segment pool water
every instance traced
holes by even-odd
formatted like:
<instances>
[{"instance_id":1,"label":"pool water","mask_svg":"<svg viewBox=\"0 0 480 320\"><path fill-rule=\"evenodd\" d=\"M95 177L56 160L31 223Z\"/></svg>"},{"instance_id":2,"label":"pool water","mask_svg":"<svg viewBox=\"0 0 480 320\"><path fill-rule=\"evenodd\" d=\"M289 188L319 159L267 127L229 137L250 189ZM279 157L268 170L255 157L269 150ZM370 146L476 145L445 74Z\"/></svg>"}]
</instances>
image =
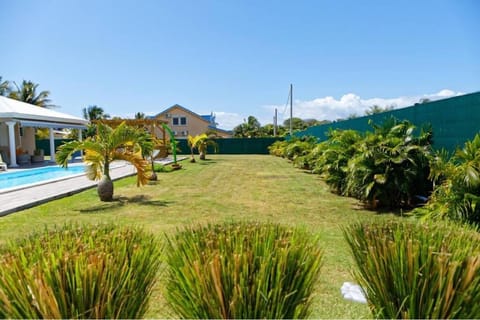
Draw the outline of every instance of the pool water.
<instances>
[{"instance_id":1,"label":"pool water","mask_svg":"<svg viewBox=\"0 0 480 320\"><path fill-rule=\"evenodd\" d=\"M70 166L66 169L58 166L54 166L20 170L11 171L0 174L0 191L7 189L20 187L33 184L39 184L48 182L52 180L56 180L66 178L84 173L85 169L85 165L77 165L73 166Z\"/></svg>"}]
</instances>

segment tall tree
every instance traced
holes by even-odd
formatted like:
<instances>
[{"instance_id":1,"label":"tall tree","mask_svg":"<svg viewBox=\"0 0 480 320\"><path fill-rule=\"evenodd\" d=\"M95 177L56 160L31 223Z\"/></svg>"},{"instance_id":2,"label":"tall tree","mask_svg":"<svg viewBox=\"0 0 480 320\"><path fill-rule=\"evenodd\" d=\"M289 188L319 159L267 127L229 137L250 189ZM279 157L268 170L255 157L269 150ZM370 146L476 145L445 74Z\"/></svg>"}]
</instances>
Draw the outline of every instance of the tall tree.
<instances>
[{"instance_id":1,"label":"tall tree","mask_svg":"<svg viewBox=\"0 0 480 320\"><path fill-rule=\"evenodd\" d=\"M9 94L10 90L10 85L9 81L5 80L6 81L2 81L2 77L0 75L0 96L7 96Z\"/></svg>"},{"instance_id":2,"label":"tall tree","mask_svg":"<svg viewBox=\"0 0 480 320\"><path fill-rule=\"evenodd\" d=\"M259 121L253 116L249 116L247 120L244 120L244 122L233 129L234 135L234 137L242 137L246 138L257 137L262 136L261 125Z\"/></svg>"},{"instance_id":3,"label":"tall tree","mask_svg":"<svg viewBox=\"0 0 480 320\"><path fill-rule=\"evenodd\" d=\"M365 115L371 115L385 112L393 110L395 108L392 106L386 106L383 108L377 105L372 105L374 106L368 107L370 108L365 111Z\"/></svg>"},{"instance_id":4,"label":"tall tree","mask_svg":"<svg viewBox=\"0 0 480 320\"><path fill-rule=\"evenodd\" d=\"M293 117L292 120L292 130L303 130L307 128L308 126L302 119L295 117ZM283 123L283 124L285 127L286 128L290 128L290 119L286 119Z\"/></svg>"},{"instance_id":5,"label":"tall tree","mask_svg":"<svg viewBox=\"0 0 480 320\"><path fill-rule=\"evenodd\" d=\"M84 119L91 121L96 120L106 119L110 118L110 115L105 113L103 109L104 108L99 107L96 105L92 105L90 106L82 109L83 113Z\"/></svg>"},{"instance_id":6,"label":"tall tree","mask_svg":"<svg viewBox=\"0 0 480 320\"><path fill-rule=\"evenodd\" d=\"M96 135L97 127L92 121L106 119L110 118L110 115L105 113L104 110L96 105L92 105L90 106L82 109L84 119L91 121L90 122L90 123L85 131L83 131L84 137L84 138L89 137L93 137Z\"/></svg>"},{"instance_id":7,"label":"tall tree","mask_svg":"<svg viewBox=\"0 0 480 320\"><path fill-rule=\"evenodd\" d=\"M141 112L136 112L134 118L137 119L146 119L146 117L145 113Z\"/></svg>"},{"instance_id":8,"label":"tall tree","mask_svg":"<svg viewBox=\"0 0 480 320\"><path fill-rule=\"evenodd\" d=\"M51 100L48 98L51 92L47 91L42 91L37 93L38 84L36 84L30 81L23 80L19 87L14 81L15 90L9 92L9 97L13 99L21 101L41 107L48 108L55 107L55 105L51 104Z\"/></svg>"}]
</instances>

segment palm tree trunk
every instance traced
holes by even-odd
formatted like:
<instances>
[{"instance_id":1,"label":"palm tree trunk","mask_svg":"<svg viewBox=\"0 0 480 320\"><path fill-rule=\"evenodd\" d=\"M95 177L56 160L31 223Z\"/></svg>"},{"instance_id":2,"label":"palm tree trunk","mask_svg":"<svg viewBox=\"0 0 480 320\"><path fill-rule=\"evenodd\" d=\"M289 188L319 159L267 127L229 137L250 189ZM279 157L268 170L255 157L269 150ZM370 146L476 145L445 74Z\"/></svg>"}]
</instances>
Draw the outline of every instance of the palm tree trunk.
<instances>
[{"instance_id":1,"label":"palm tree trunk","mask_svg":"<svg viewBox=\"0 0 480 320\"><path fill-rule=\"evenodd\" d=\"M104 175L99 182L97 186L97 192L100 199L102 201L108 202L113 200L113 196L114 188L113 183L109 176L105 175Z\"/></svg>"},{"instance_id":2,"label":"palm tree trunk","mask_svg":"<svg viewBox=\"0 0 480 320\"><path fill-rule=\"evenodd\" d=\"M190 162L193 163L197 162L196 161L194 155L193 148L191 148L191 158Z\"/></svg>"},{"instance_id":3,"label":"palm tree trunk","mask_svg":"<svg viewBox=\"0 0 480 320\"><path fill-rule=\"evenodd\" d=\"M97 186L97 190L99 197L101 201L106 201L108 202L113 200L113 196L114 188L113 183L110 177L109 172L109 162L108 155L106 155L105 158L103 177L102 177Z\"/></svg>"}]
</instances>

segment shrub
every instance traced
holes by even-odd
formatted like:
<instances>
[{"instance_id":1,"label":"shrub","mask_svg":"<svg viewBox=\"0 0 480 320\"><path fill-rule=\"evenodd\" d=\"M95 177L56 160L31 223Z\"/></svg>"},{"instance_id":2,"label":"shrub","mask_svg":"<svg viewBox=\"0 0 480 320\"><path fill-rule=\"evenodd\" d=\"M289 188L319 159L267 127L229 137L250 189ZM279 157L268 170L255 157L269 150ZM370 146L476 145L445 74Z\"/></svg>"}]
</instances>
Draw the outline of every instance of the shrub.
<instances>
[{"instance_id":1,"label":"shrub","mask_svg":"<svg viewBox=\"0 0 480 320\"><path fill-rule=\"evenodd\" d=\"M0 256L2 267L0 271L0 318L139 318L145 313L150 294L159 269L159 246L154 237L145 233L141 229L131 228L120 228L112 225L90 226L79 226L65 225L54 230L35 233L25 239L9 243L1 249Z\"/></svg>"},{"instance_id":2,"label":"shrub","mask_svg":"<svg viewBox=\"0 0 480 320\"><path fill-rule=\"evenodd\" d=\"M285 157L285 150L288 145L289 145L289 141L283 140L277 140L279 141L275 141L272 145L271 144L268 148L270 154L276 156L281 157Z\"/></svg>"},{"instance_id":3,"label":"shrub","mask_svg":"<svg viewBox=\"0 0 480 320\"><path fill-rule=\"evenodd\" d=\"M333 192L347 196L346 190L348 167L348 162L357 152L356 146L358 142L362 140L363 136L358 131L352 130L333 130L328 133L328 140L321 143L312 151L321 150L315 160L312 164L314 173L320 173Z\"/></svg>"},{"instance_id":4,"label":"shrub","mask_svg":"<svg viewBox=\"0 0 480 320\"><path fill-rule=\"evenodd\" d=\"M357 268L354 273L358 282L366 292L368 301L374 317L414 319L433 318L441 319L452 318L480 318L480 312L480 248L480 235L472 229L445 224L419 224L400 222L365 222L352 225L344 229L344 235L350 246Z\"/></svg>"},{"instance_id":5,"label":"shrub","mask_svg":"<svg viewBox=\"0 0 480 320\"><path fill-rule=\"evenodd\" d=\"M288 145L285 150L285 157L289 159L290 160L295 161L298 157L302 157L308 155L313 148L314 148L317 143L316 138L312 137L305 137L301 139L292 139Z\"/></svg>"},{"instance_id":6,"label":"shrub","mask_svg":"<svg viewBox=\"0 0 480 320\"><path fill-rule=\"evenodd\" d=\"M440 152L434 158L431 165L432 169L431 178L438 183L427 205L423 208L416 210L416 214L423 215L429 218L447 218L453 220L463 221L476 225L480 225L480 134L477 134L472 140L465 143L463 148L457 150L451 159L445 152Z\"/></svg>"},{"instance_id":7,"label":"shrub","mask_svg":"<svg viewBox=\"0 0 480 320\"><path fill-rule=\"evenodd\" d=\"M394 118L389 118L380 126L373 125L374 133L367 133L364 139L358 145L356 153L348 163L347 183L345 191L348 195L352 195L368 204L371 208L384 207L394 208L401 207L411 207L416 204L416 195L426 196L431 189L431 184L428 179L429 161L431 154L430 142L431 138L431 132L423 131L418 135L413 134L415 127L408 121L399 121Z\"/></svg>"},{"instance_id":8,"label":"shrub","mask_svg":"<svg viewBox=\"0 0 480 320\"><path fill-rule=\"evenodd\" d=\"M163 164L155 163L154 162L153 170L154 172L161 173L166 172L170 172L172 171L171 167L162 165Z\"/></svg>"},{"instance_id":9,"label":"shrub","mask_svg":"<svg viewBox=\"0 0 480 320\"><path fill-rule=\"evenodd\" d=\"M191 318L303 318L309 315L312 293L319 274L321 257L321 252L315 239L298 229L289 229L273 224L234 223L221 225L209 225L204 227L188 228L167 239L167 262L168 266L166 292L166 296L178 317Z\"/></svg>"}]
</instances>

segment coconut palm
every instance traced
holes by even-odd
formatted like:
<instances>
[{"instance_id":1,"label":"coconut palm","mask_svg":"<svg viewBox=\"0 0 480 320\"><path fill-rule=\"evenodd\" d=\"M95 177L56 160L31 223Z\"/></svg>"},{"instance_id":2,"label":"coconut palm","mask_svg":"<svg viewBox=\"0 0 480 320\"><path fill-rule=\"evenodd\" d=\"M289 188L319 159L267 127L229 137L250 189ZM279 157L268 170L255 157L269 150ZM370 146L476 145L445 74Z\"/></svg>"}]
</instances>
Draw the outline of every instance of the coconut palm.
<instances>
[{"instance_id":1,"label":"coconut palm","mask_svg":"<svg viewBox=\"0 0 480 320\"><path fill-rule=\"evenodd\" d=\"M10 98L21 101L41 107L48 108L56 106L49 103L52 101L48 98L51 92L47 91L42 91L39 93L37 93L38 84L36 84L30 81L23 80L21 85L19 86L14 82L13 82L16 89L10 92L9 95Z\"/></svg>"},{"instance_id":2,"label":"coconut palm","mask_svg":"<svg viewBox=\"0 0 480 320\"><path fill-rule=\"evenodd\" d=\"M97 133L94 137L90 137L83 141L75 140L60 146L56 156L56 161L64 167L68 167L68 158L75 152L81 150L85 151L84 161L87 165L86 170L88 178L92 180L100 180L97 188L99 197L101 201L113 201L113 183L110 176L110 165L113 161L120 160L127 161L135 166L137 173L137 186L143 185L148 182L149 174L147 173L149 162L143 158L142 153L146 154L141 145L146 146L145 135L138 129L128 126L124 123L114 129L102 123L97 123Z\"/></svg>"}]
</instances>

